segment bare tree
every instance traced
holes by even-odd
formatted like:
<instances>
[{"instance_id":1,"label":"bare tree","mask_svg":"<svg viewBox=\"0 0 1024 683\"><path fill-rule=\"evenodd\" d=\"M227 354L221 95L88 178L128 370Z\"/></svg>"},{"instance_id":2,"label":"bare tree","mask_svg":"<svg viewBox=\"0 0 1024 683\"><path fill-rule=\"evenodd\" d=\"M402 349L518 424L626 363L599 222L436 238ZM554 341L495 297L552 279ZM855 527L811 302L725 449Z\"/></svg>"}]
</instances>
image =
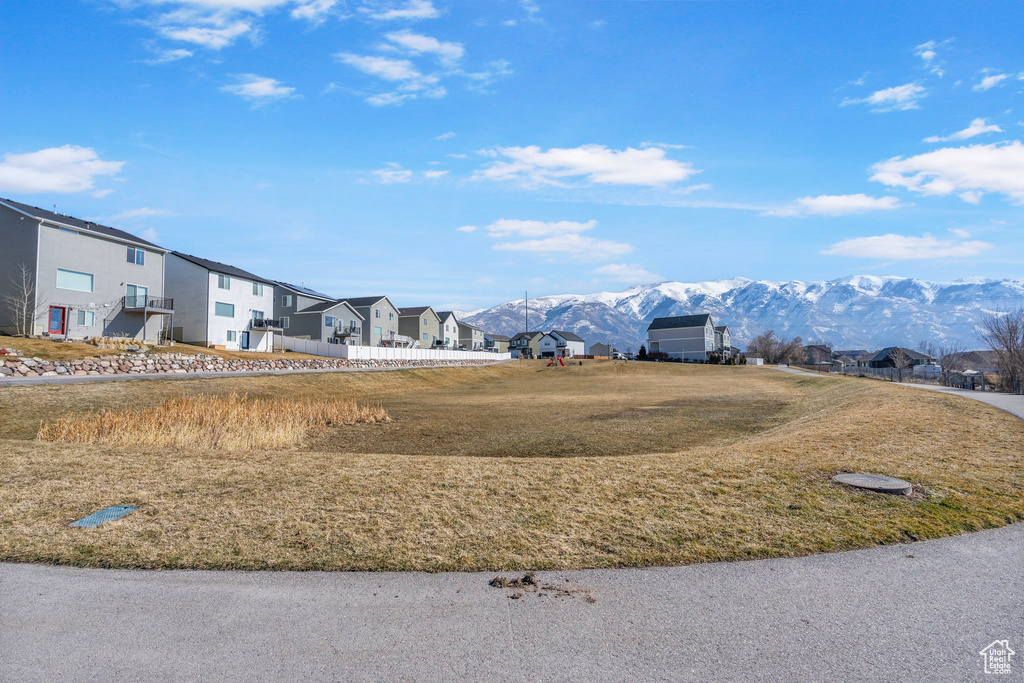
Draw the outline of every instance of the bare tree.
<instances>
[{"instance_id":1,"label":"bare tree","mask_svg":"<svg viewBox=\"0 0 1024 683\"><path fill-rule=\"evenodd\" d=\"M804 355L802 338L798 337L788 340L781 339L776 336L774 330L769 330L753 338L747 346L746 354L763 358L765 363L798 363L802 362Z\"/></svg>"},{"instance_id":2,"label":"bare tree","mask_svg":"<svg viewBox=\"0 0 1024 683\"><path fill-rule=\"evenodd\" d=\"M809 361L813 364L822 364L828 361L831 357L831 348L822 348L824 344L812 344L807 347L807 356Z\"/></svg>"},{"instance_id":3,"label":"bare tree","mask_svg":"<svg viewBox=\"0 0 1024 683\"><path fill-rule=\"evenodd\" d=\"M0 305L10 318L15 334L27 336L33 334L35 321L46 307L45 303L41 305L37 303L34 271L27 265L23 263L17 265L9 275L11 284L8 291L0 293Z\"/></svg>"},{"instance_id":4,"label":"bare tree","mask_svg":"<svg viewBox=\"0 0 1024 683\"><path fill-rule=\"evenodd\" d=\"M967 369L967 352L959 341L946 342L934 353L929 353L938 359L943 373L951 373L962 372Z\"/></svg>"},{"instance_id":5,"label":"bare tree","mask_svg":"<svg viewBox=\"0 0 1024 683\"><path fill-rule=\"evenodd\" d=\"M904 371L913 367L914 363L907 350L901 347L893 347L888 354L888 358L897 372L897 381L902 382Z\"/></svg>"},{"instance_id":6,"label":"bare tree","mask_svg":"<svg viewBox=\"0 0 1024 683\"><path fill-rule=\"evenodd\" d=\"M1000 371L1000 380L1006 390L1013 393L1024 393L1024 306L1014 311L1000 314L991 314L982 319L981 337L996 354L996 364Z\"/></svg>"}]
</instances>

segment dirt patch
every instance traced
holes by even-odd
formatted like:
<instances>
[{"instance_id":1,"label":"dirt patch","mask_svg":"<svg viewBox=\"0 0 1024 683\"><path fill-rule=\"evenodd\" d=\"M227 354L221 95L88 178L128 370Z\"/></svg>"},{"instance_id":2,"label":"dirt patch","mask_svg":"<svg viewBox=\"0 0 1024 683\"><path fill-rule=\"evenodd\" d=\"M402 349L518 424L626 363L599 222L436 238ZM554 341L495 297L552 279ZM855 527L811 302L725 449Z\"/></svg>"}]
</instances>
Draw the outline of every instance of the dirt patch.
<instances>
[{"instance_id":1,"label":"dirt patch","mask_svg":"<svg viewBox=\"0 0 1024 683\"><path fill-rule=\"evenodd\" d=\"M570 598L581 597L586 603L593 603L597 602L590 589L577 585L573 585L570 579L564 579L564 583L558 584L539 581L533 572L528 572L518 578L495 577L488 584L495 588L510 590L509 599L521 600L526 592L541 597Z\"/></svg>"}]
</instances>

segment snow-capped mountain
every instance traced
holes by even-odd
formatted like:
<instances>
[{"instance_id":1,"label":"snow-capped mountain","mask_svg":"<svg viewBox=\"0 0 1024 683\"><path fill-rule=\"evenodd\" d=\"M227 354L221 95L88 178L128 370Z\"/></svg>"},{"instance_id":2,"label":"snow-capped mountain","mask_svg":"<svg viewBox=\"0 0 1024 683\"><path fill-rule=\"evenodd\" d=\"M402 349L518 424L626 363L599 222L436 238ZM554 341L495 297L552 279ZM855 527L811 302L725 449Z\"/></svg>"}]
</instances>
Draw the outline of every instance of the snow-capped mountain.
<instances>
[{"instance_id":1,"label":"snow-capped mountain","mask_svg":"<svg viewBox=\"0 0 1024 683\"><path fill-rule=\"evenodd\" d=\"M1024 306L1024 279L995 280L972 278L942 283L892 276L852 276L836 280L815 282L779 282L738 278L691 283L669 282L631 287L621 292L601 292L585 295L554 295L529 299L529 327L535 330L563 329L577 333L589 343L609 341L622 350L638 348L653 317L711 313L716 323L729 325L734 344L742 348L756 334L771 328L784 337L800 336L806 341L830 341L837 348L875 349L891 345L917 346L924 339L938 344L955 340L970 348L982 346L977 327L986 313ZM491 332L510 335L525 330L526 302L520 299L466 315L465 319Z\"/></svg>"}]
</instances>

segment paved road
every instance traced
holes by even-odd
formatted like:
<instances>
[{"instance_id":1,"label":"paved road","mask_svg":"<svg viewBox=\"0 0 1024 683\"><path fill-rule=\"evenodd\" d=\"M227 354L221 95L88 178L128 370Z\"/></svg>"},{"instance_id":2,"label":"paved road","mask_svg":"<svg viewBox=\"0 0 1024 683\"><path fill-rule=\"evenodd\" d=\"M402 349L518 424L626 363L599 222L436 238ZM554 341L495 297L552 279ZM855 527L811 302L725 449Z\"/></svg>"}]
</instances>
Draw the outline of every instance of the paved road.
<instances>
[{"instance_id":1,"label":"paved road","mask_svg":"<svg viewBox=\"0 0 1024 683\"><path fill-rule=\"evenodd\" d=\"M493 574L256 573L106 571L24 565L0 565L0 679L7 681L464 681L665 681L984 680L979 651L996 639L1009 639L1012 648L1024 653L1024 524L937 541L794 559L653 569L540 573L540 580L589 590L596 602L526 593L520 600L486 584ZM1024 669L1023 661L1013 671L1018 681Z\"/></svg>"},{"instance_id":2,"label":"paved road","mask_svg":"<svg viewBox=\"0 0 1024 683\"><path fill-rule=\"evenodd\" d=\"M176 374L168 373L113 375L59 375L44 377L0 377L0 387L42 385L57 385L98 382L162 380L213 379L232 377L247 377L267 375L281 375L319 373L354 372L381 372L414 369L431 369L449 367L483 367L511 362L509 359L490 363L468 366L457 364L448 365L366 368L291 369L249 371L180 373Z\"/></svg>"}]
</instances>

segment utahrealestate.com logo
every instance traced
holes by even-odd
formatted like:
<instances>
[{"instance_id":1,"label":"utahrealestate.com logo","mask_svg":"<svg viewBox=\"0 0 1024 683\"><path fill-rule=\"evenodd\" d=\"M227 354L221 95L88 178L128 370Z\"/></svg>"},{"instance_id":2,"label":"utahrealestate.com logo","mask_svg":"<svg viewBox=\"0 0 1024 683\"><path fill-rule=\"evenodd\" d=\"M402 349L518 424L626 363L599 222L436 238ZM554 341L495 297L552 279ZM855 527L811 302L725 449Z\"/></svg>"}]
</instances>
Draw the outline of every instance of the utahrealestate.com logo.
<instances>
[{"instance_id":1,"label":"utahrealestate.com logo","mask_svg":"<svg viewBox=\"0 0 1024 683\"><path fill-rule=\"evenodd\" d=\"M1015 652L1009 647L1008 640L996 640L978 653L984 658L984 672L987 674L1011 674L1011 659Z\"/></svg>"}]
</instances>

